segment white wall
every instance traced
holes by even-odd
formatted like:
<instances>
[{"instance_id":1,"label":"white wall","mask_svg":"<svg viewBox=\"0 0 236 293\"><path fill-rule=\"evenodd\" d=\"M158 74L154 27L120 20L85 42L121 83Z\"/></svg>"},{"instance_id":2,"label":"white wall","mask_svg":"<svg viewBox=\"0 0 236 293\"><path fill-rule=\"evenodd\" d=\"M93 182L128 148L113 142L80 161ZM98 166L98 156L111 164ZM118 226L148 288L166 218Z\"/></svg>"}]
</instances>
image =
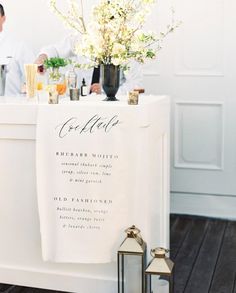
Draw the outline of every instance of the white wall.
<instances>
[{"instance_id":1,"label":"white wall","mask_svg":"<svg viewBox=\"0 0 236 293\"><path fill-rule=\"evenodd\" d=\"M43 46L54 43L60 40L66 36L70 31L64 26L62 22L54 13L50 11L49 0L1 0L0 3L4 6L7 19L5 25L4 29L5 29L16 35L18 39L22 39L37 53L40 49ZM85 11L90 11L89 7L95 0L86 0L84 6L85 4ZM59 5L67 1L58 1Z\"/></svg>"}]
</instances>

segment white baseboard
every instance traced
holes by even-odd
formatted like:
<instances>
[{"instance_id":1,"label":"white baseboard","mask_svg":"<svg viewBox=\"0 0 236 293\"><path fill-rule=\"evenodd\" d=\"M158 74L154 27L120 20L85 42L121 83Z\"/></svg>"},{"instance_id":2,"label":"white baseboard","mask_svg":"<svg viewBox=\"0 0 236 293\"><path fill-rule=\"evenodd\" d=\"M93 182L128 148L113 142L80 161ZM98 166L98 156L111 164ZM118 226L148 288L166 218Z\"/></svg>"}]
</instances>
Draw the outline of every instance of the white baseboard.
<instances>
[{"instance_id":1,"label":"white baseboard","mask_svg":"<svg viewBox=\"0 0 236 293\"><path fill-rule=\"evenodd\" d=\"M209 217L220 218L225 219L236 220L236 196L213 195L207 194L199 194L183 193L179 193L171 192L171 198L170 207L171 213L179 214L183 214L203 216Z\"/></svg>"}]
</instances>

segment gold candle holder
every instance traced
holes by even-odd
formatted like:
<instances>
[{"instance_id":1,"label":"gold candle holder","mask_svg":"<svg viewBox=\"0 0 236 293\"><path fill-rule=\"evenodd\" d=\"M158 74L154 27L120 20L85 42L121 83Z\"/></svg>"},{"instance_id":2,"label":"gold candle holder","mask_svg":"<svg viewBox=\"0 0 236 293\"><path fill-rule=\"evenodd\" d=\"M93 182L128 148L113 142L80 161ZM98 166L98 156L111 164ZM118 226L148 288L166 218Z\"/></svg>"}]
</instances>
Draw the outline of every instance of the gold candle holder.
<instances>
[{"instance_id":1,"label":"gold candle holder","mask_svg":"<svg viewBox=\"0 0 236 293\"><path fill-rule=\"evenodd\" d=\"M128 95L128 104L131 105L138 105L139 96L139 92L137 91L130 91Z\"/></svg>"}]
</instances>

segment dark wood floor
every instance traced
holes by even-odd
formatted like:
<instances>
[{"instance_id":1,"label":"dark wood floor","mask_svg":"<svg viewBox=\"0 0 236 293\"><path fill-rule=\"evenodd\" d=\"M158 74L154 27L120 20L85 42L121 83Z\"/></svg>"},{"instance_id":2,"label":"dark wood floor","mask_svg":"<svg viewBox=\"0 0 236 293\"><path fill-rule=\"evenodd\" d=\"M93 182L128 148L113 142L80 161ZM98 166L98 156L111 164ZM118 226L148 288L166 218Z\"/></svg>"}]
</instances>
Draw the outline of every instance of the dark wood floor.
<instances>
[{"instance_id":1,"label":"dark wood floor","mask_svg":"<svg viewBox=\"0 0 236 293\"><path fill-rule=\"evenodd\" d=\"M171 215L171 259L176 263L175 278L175 293L236 293L236 222L212 219Z\"/></svg>"},{"instance_id":2,"label":"dark wood floor","mask_svg":"<svg viewBox=\"0 0 236 293\"><path fill-rule=\"evenodd\" d=\"M174 293L236 293L236 222L197 217L187 216L171 215L170 227L171 229L170 237L171 243L171 258L175 263L175 288ZM58 291L53 291L6 285L2 284L0 287L0 292L11 293L54 293Z\"/></svg>"}]
</instances>

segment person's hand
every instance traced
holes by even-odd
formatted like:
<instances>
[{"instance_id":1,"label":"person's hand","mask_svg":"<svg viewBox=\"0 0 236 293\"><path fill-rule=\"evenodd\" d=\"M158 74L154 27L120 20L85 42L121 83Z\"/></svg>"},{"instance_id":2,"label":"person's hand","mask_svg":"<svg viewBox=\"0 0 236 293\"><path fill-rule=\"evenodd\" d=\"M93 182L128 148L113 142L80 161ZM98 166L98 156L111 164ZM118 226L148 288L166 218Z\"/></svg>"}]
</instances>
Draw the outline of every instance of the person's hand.
<instances>
[{"instance_id":1,"label":"person's hand","mask_svg":"<svg viewBox=\"0 0 236 293\"><path fill-rule=\"evenodd\" d=\"M45 71L44 65L43 65L45 60L49 57L45 54L40 54L37 59L36 59L34 63L38 65L38 72L43 74Z\"/></svg>"},{"instance_id":2,"label":"person's hand","mask_svg":"<svg viewBox=\"0 0 236 293\"><path fill-rule=\"evenodd\" d=\"M92 93L101 94L101 85L99 83L95 83L91 85L90 92Z\"/></svg>"}]
</instances>

